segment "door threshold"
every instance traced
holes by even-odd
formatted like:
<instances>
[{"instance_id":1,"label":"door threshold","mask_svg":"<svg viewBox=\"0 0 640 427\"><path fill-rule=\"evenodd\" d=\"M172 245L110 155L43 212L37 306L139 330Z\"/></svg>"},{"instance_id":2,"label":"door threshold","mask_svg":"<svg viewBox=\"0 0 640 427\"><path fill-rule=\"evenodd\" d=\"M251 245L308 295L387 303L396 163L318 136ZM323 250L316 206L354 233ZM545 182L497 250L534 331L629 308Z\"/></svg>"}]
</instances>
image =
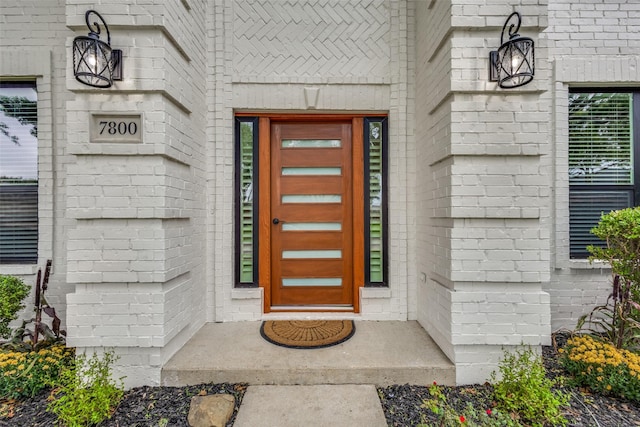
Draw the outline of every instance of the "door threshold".
<instances>
[{"instance_id":1,"label":"door threshold","mask_svg":"<svg viewBox=\"0 0 640 427\"><path fill-rule=\"evenodd\" d=\"M351 305L296 305L290 306L282 305L280 306L272 306L270 309L271 312L353 312L355 308Z\"/></svg>"},{"instance_id":2,"label":"door threshold","mask_svg":"<svg viewBox=\"0 0 640 427\"><path fill-rule=\"evenodd\" d=\"M324 311L316 310L311 310L303 311L302 308L308 309L310 307L299 307L295 310L285 311L275 311L274 307L271 312L263 314L261 320L265 321L272 320L357 320L361 319L360 313L356 313L352 310L335 311L335 307L327 307ZM277 308L282 309L282 305Z\"/></svg>"}]
</instances>

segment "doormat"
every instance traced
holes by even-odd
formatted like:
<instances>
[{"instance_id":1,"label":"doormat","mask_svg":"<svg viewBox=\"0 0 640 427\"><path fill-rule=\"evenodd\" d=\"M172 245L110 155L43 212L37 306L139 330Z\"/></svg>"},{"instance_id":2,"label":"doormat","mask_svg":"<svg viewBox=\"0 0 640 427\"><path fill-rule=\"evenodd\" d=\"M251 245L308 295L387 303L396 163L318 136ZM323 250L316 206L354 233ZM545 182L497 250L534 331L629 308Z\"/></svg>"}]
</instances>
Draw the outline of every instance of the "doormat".
<instances>
[{"instance_id":1,"label":"doormat","mask_svg":"<svg viewBox=\"0 0 640 427\"><path fill-rule=\"evenodd\" d=\"M275 320L262 322L260 332L263 338L272 343L283 347L301 349L308 349L328 347L339 344L349 339L355 332L355 326L353 320Z\"/></svg>"}]
</instances>

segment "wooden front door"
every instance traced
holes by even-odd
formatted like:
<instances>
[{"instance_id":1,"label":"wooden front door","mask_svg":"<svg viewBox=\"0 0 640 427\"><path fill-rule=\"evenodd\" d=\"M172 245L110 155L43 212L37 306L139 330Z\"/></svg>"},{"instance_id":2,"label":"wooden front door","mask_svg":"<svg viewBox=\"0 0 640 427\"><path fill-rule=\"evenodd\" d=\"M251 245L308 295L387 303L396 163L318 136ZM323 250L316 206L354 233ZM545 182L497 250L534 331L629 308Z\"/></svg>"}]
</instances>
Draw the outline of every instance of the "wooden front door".
<instances>
[{"instance_id":1,"label":"wooden front door","mask_svg":"<svg viewBox=\"0 0 640 427\"><path fill-rule=\"evenodd\" d=\"M323 306L348 307L353 305L353 243L352 126L350 122L271 123L271 306Z\"/></svg>"}]
</instances>

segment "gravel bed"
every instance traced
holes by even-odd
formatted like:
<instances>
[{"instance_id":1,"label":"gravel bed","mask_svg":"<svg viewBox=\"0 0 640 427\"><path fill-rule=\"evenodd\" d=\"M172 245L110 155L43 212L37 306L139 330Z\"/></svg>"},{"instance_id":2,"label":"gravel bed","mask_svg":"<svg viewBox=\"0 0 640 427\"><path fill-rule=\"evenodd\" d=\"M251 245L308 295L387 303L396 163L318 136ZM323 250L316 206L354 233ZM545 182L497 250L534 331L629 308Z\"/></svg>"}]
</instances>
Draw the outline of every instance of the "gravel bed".
<instances>
[{"instance_id":1,"label":"gravel bed","mask_svg":"<svg viewBox=\"0 0 640 427\"><path fill-rule=\"evenodd\" d=\"M192 397L204 391L208 394L229 394L234 395L236 402L235 410L227 426L232 426L246 389L246 384L207 384L183 387L137 387L126 392L120 404L111 418L101 423L98 427L188 427L187 418L190 402ZM46 392L31 399L27 399L14 406L14 416L9 419L0 419L0 426L5 427L54 427L56 416L46 411L47 399L50 393Z\"/></svg>"},{"instance_id":2,"label":"gravel bed","mask_svg":"<svg viewBox=\"0 0 640 427\"><path fill-rule=\"evenodd\" d=\"M569 406L564 409L563 413L570 427L623 427L640 426L640 403L590 393L586 390L571 387L563 386L562 390L570 394ZM429 426L436 425L437 418L428 408L421 408L423 401L431 398L427 386L409 385L395 385L388 387L378 387L378 393L381 400L386 419L389 426L415 426L423 422ZM483 411L493 406L491 400L492 386L488 384L452 387L443 387L443 391L452 407L460 411L470 402L476 410ZM566 374L557 359L557 354L553 347L543 347L543 359L548 377L553 378Z\"/></svg>"}]
</instances>

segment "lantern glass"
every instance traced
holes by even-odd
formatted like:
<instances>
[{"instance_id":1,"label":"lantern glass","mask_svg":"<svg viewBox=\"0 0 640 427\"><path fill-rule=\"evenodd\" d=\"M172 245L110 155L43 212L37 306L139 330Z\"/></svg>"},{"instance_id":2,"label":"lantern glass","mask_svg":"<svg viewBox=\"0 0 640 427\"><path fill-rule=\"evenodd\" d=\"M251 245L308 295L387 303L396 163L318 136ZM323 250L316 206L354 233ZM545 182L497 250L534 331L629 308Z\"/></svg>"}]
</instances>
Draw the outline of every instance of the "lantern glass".
<instances>
[{"instance_id":1,"label":"lantern glass","mask_svg":"<svg viewBox=\"0 0 640 427\"><path fill-rule=\"evenodd\" d=\"M533 40L527 38L521 37L505 42L498 50L498 71L499 75L498 80L500 87L507 88L511 88L521 86L527 84L533 79L534 71L534 56Z\"/></svg>"},{"instance_id":2,"label":"lantern glass","mask_svg":"<svg viewBox=\"0 0 640 427\"><path fill-rule=\"evenodd\" d=\"M111 86L113 81L113 69L112 50L110 46L96 38L89 36L85 37L75 37L73 48L74 73L77 80L90 86L96 87L107 88Z\"/></svg>"}]
</instances>

